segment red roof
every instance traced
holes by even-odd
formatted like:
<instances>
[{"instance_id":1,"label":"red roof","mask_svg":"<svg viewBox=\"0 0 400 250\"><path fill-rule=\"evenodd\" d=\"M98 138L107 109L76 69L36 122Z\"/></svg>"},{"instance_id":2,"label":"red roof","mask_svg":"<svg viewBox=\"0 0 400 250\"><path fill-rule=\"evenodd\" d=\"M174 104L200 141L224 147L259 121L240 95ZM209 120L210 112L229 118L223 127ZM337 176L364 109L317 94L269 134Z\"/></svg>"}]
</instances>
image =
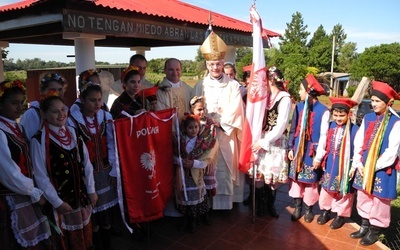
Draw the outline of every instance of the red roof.
<instances>
[{"instance_id":1,"label":"red roof","mask_svg":"<svg viewBox=\"0 0 400 250\"><path fill-rule=\"evenodd\" d=\"M165 17L177 20L199 24L208 25L208 20L210 11L193 5L182 2L179 0L128 0L97 0L92 3L101 7L127 11L131 11L148 15L161 17ZM212 11L212 26L248 32L252 32L252 25L248 22L241 21ZM1 12L26 8L36 3L45 2L50 0L24 0L20 2L0 7L0 12ZM268 35L272 37L280 36L280 34L269 30L265 29Z\"/></svg>"}]
</instances>

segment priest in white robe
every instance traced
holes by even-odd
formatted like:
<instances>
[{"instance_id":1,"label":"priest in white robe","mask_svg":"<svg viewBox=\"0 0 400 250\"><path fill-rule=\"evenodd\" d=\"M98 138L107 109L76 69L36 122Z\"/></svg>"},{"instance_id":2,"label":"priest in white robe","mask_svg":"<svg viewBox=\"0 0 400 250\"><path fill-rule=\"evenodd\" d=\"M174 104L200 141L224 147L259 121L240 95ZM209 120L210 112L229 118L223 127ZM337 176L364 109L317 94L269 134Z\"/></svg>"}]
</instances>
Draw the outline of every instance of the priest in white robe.
<instances>
[{"instance_id":1,"label":"priest in white robe","mask_svg":"<svg viewBox=\"0 0 400 250\"><path fill-rule=\"evenodd\" d=\"M207 116L213 119L217 127L217 138L220 146L218 154L217 172L216 175L218 183L216 194L213 198L212 203L213 210L228 210L233 208L233 202L243 202L244 174L238 170L240 142L240 137L244 120L244 105L241 96L238 84L223 73L224 61L223 61L226 51L226 45L222 39L212 31L201 47L201 51L206 61L206 65L209 73L202 81L198 82L194 88L194 94L198 96L205 95L207 110Z\"/></svg>"}]
</instances>

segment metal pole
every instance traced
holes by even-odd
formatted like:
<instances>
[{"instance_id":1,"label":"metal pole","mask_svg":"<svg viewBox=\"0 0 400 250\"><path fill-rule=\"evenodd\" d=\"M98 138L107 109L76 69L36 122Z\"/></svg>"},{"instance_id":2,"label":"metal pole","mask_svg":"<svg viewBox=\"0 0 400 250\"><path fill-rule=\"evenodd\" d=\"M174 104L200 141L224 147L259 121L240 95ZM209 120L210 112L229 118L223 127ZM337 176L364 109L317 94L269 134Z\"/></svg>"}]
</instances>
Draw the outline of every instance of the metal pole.
<instances>
[{"instance_id":1,"label":"metal pole","mask_svg":"<svg viewBox=\"0 0 400 250\"><path fill-rule=\"evenodd\" d=\"M331 91L335 93L331 93L330 96L337 96L336 89L333 85L333 72L334 62L335 46L335 35L333 35L332 49L331 66L331 73L330 84L330 88L334 90L333 91Z\"/></svg>"},{"instance_id":2,"label":"metal pole","mask_svg":"<svg viewBox=\"0 0 400 250\"><path fill-rule=\"evenodd\" d=\"M256 186L255 188L256 178L256 168L254 162L252 162L253 170L252 191L252 222L255 223L256 215L256 197L255 192Z\"/></svg>"}]
</instances>

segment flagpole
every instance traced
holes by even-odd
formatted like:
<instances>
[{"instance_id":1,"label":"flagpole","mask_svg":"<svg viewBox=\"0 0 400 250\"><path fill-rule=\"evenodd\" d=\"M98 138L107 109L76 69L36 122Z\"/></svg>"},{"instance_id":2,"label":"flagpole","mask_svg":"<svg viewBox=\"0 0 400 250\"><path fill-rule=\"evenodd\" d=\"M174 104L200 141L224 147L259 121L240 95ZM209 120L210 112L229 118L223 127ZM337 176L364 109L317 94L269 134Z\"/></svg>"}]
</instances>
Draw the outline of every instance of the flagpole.
<instances>
[{"instance_id":1,"label":"flagpole","mask_svg":"<svg viewBox=\"0 0 400 250\"><path fill-rule=\"evenodd\" d=\"M252 162L253 172L252 189L252 222L255 223L256 213L256 197L255 192L256 186L255 188L256 178L256 170L254 162Z\"/></svg>"}]
</instances>

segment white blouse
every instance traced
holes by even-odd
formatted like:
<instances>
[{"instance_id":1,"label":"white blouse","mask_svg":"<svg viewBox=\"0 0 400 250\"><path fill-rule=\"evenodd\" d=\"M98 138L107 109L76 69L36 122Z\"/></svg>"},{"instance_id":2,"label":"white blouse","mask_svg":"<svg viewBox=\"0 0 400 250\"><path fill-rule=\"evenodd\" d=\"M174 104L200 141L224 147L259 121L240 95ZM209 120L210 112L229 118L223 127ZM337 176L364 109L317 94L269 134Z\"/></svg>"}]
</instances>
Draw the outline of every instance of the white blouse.
<instances>
[{"instance_id":1,"label":"white blouse","mask_svg":"<svg viewBox=\"0 0 400 250\"><path fill-rule=\"evenodd\" d=\"M31 179L22 174L20 168L14 161L11 156L11 152L7 146L8 142L7 138L3 130L8 132L14 134L4 123L0 122L0 142L2 146L0 148L0 182L11 191L21 195L27 195L31 197L31 202L35 203L39 201L40 197L43 193L40 189L34 187L33 179ZM22 126L16 123L15 121L3 117L1 117L12 125L18 125L22 132Z\"/></svg>"}]
</instances>

